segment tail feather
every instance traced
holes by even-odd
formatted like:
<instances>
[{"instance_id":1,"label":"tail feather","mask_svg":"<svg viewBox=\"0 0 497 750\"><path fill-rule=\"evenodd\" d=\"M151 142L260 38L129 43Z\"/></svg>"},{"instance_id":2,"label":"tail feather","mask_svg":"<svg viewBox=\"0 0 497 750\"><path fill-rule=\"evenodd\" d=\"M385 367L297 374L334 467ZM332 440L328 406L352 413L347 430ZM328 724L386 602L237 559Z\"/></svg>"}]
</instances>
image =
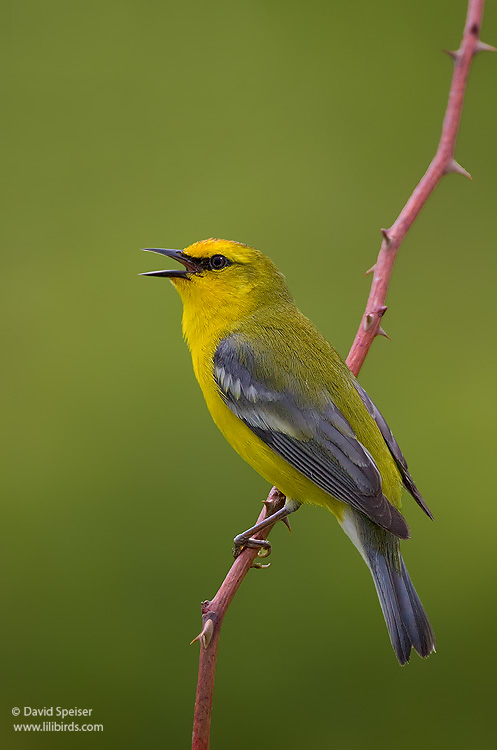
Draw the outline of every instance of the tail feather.
<instances>
[{"instance_id":1,"label":"tail feather","mask_svg":"<svg viewBox=\"0 0 497 750\"><path fill-rule=\"evenodd\" d=\"M371 571L393 648L401 666L409 661L412 646L421 657L427 657L435 648L435 638L433 630L419 598L411 581L400 552L399 540L390 533L374 525L366 517L354 512L348 515L342 526L362 555Z\"/></svg>"},{"instance_id":2,"label":"tail feather","mask_svg":"<svg viewBox=\"0 0 497 750\"><path fill-rule=\"evenodd\" d=\"M404 664L409 660L412 642L401 614L402 606L396 593L395 578L384 557L380 556L370 561L369 565L373 578L383 613L390 637L391 642L400 664Z\"/></svg>"},{"instance_id":3,"label":"tail feather","mask_svg":"<svg viewBox=\"0 0 497 750\"><path fill-rule=\"evenodd\" d=\"M402 665L409 661L412 646L421 657L426 657L435 649L435 637L430 623L418 596L411 581L403 560L399 552L395 562L388 556L376 550L369 550L369 564L393 647L399 661Z\"/></svg>"},{"instance_id":4,"label":"tail feather","mask_svg":"<svg viewBox=\"0 0 497 750\"><path fill-rule=\"evenodd\" d=\"M435 650L436 641L432 627L421 602L413 585L401 556L399 555L401 564L402 578L403 585L409 598L412 615L406 622L406 626L414 648L421 657L426 658L431 652ZM407 606L404 611L407 612Z\"/></svg>"}]
</instances>

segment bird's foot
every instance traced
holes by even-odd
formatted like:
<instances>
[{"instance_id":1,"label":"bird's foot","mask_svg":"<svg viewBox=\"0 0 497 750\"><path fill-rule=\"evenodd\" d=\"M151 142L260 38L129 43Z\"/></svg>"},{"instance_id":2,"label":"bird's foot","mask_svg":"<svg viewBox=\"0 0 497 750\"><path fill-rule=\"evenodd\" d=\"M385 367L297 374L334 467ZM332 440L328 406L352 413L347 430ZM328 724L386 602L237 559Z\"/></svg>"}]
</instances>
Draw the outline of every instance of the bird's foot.
<instances>
[{"instance_id":1,"label":"bird's foot","mask_svg":"<svg viewBox=\"0 0 497 750\"><path fill-rule=\"evenodd\" d=\"M258 557L266 558L271 552L271 544L266 540L255 539L243 533L236 536L234 540L233 555L235 560L245 548L256 549L258 550Z\"/></svg>"},{"instance_id":2,"label":"bird's foot","mask_svg":"<svg viewBox=\"0 0 497 750\"><path fill-rule=\"evenodd\" d=\"M258 550L258 558L266 558L271 553L271 545L266 539L257 539L253 535L264 530L269 529L278 521L282 520L291 533L291 531L287 516L292 513L300 507L300 503L296 501L287 499L279 490L273 488L265 502L267 513L266 517L255 525L235 537L234 541L233 554L235 559L239 556L242 551L247 548ZM261 568L265 568L269 565L262 565L256 562L252 567Z\"/></svg>"}]
</instances>

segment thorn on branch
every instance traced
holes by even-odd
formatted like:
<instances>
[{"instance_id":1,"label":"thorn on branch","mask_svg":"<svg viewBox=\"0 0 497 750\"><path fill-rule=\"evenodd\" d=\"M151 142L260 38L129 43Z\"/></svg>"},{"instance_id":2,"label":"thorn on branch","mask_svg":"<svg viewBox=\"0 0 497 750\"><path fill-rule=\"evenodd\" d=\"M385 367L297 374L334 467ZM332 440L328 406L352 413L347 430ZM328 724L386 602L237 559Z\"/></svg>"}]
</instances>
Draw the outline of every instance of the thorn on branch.
<instances>
[{"instance_id":1,"label":"thorn on branch","mask_svg":"<svg viewBox=\"0 0 497 750\"><path fill-rule=\"evenodd\" d=\"M192 640L190 644L191 645L197 641L201 642L205 650L208 648L213 636L214 630L214 624L212 616L206 618L201 633Z\"/></svg>"},{"instance_id":2,"label":"thorn on branch","mask_svg":"<svg viewBox=\"0 0 497 750\"><path fill-rule=\"evenodd\" d=\"M387 246L390 244L391 240L391 238L389 234L387 229L383 228L382 227L380 231Z\"/></svg>"},{"instance_id":3,"label":"thorn on branch","mask_svg":"<svg viewBox=\"0 0 497 750\"><path fill-rule=\"evenodd\" d=\"M366 276L372 273L374 273L376 267L376 263L364 273L364 276Z\"/></svg>"},{"instance_id":4,"label":"thorn on branch","mask_svg":"<svg viewBox=\"0 0 497 750\"><path fill-rule=\"evenodd\" d=\"M466 177L471 180L472 180L470 173L461 166L455 159L451 159L444 171L445 174L449 174L453 173L462 175Z\"/></svg>"},{"instance_id":5,"label":"thorn on branch","mask_svg":"<svg viewBox=\"0 0 497 750\"><path fill-rule=\"evenodd\" d=\"M483 41L479 40L476 45L475 50L475 54L481 52L497 52L497 48L495 47L482 42Z\"/></svg>"},{"instance_id":6,"label":"thorn on branch","mask_svg":"<svg viewBox=\"0 0 497 750\"><path fill-rule=\"evenodd\" d=\"M454 62L457 62L460 57L460 50L451 50L443 49L442 51L446 54L451 57Z\"/></svg>"},{"instance_id":7,"label":"thorn on branch","mask_svg":"<svg viewBox=\"0 0 497 750\"><path fill-rule=\"evenodd\" d=\"M365 333L369 330L375 321L376 316L380 321L383 316L388 308L388 307L384 305L379 307L378 307L376 311L372 313L367 313L364 318L363 322L363 326ZM381 327L378 332L374 335L386 335L384 332L380 333Z\"/></svg>"},{"instance_id":8,"label":"thorn on branch","mask_svg":"<svg viewBox=\"0 0 497 750\"><path fill-rule=\"evenodd\" d=\"M391 340L391 337L386 333L384 329L380 326L378 330L377 335L382 336L388 339L389 340Z\"/></svg>"},{"instance_id":9,"label":"thorn on branch","mask_svg":"<svg viewBox=\"0 0 497 750\"><path fill-rule=\"evenodd\" d=\"M291 535L292 533L292 532L290 524L288 517L283 517L285 518L281 519L288 529Z\"/></svg>"},{"instance_id":10,"label":"thorn on branch","mask_svg":"<svg viewBox=\"0 0 497 750\"><path fill-rule=\"evenodd\" d=\"M267 510L267 516L271 516L277 511L284 506L285 500L286 499L284 494L280 492L277 488L273 487L268 496L263 502Z\"/></svg>"},{"instance_id":11,"label":"thorn on branch","mask_svg":"<svg viewBox=\"0 0 497 750\"><path fill-rule=\"evenodd\" d=\"M374 320L374 315L370 313L367 313L364 318L363 325L364 331L366 332L370 329L373 324Z\"/></svg>"}]
</instances>

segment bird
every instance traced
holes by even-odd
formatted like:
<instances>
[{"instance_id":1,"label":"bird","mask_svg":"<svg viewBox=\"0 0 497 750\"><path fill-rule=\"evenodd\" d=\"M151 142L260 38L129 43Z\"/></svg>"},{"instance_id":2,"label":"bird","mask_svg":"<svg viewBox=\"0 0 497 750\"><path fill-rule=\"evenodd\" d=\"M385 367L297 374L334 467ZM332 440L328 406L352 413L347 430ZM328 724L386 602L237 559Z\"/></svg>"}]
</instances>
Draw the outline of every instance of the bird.
<instances>
[{"instance_id":1,"label":"bird","mask_svg":"<svg viewBox=\"0 0 497 750\"><path fill-rule=\"evenodd\" d=\"M429 620L409 576L400 551L400 541L410 538L409 527L400 511L402 489L406 489L429 517L434 518L412 479L405 459L385 419L334 348L297 308L283 276L271 259L251 246L233 241L212 238L194 243L184 249L142 248L178 261L180 268L147 272L142 275L169 279L179 293L183 304L182 330L192 356L194 372L213 420L235 451L286 497L284 508L235 538L235 550L258 546L262 556L271 550L268 542L251 538L255 532L296 511L303 504L323 506L332 512L363 558L372 575L393 649L401 666L409 661L412 648L423 658L435 650L435 636Z\"/></svg>"}]
</instances>

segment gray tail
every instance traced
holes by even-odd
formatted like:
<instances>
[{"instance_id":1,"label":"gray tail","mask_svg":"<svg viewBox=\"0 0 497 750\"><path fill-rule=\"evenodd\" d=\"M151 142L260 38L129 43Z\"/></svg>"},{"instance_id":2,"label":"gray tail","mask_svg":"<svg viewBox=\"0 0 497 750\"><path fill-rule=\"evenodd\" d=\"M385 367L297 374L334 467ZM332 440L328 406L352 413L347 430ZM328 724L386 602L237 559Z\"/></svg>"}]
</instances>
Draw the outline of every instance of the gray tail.
<instances>
[{"instance_id":1,"label":"gray tail","mask_svg":"<svg viewBox=\"0 0 497 750\"><path fill-rule=\"evenodd\" d=\"M350 516L343 525L344 529L361 553L371 571L393 648L401 666L409 661L412 647L422 657L427 657L435 648L435 635L421 602L411 581L400 552L399 540L390 533L374 525L366 517L354 512L353 529Z\"/></svg>"}]
</instances>

